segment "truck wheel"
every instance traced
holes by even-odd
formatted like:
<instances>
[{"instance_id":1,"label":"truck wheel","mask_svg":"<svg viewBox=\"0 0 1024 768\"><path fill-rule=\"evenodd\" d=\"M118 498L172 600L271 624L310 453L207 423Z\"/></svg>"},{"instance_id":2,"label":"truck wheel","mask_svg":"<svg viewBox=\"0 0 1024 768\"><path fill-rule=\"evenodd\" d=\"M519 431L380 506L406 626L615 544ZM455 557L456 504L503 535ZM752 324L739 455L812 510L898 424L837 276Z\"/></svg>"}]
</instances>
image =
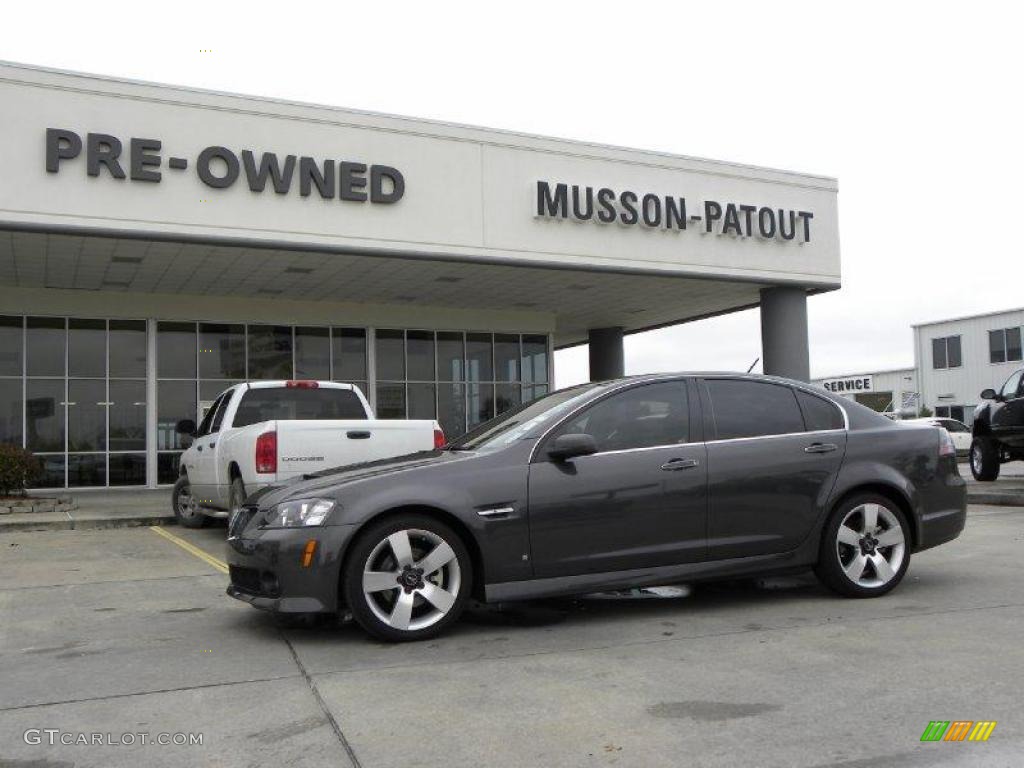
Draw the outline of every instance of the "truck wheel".
<instances>
[{"instance_id":1,"label":"truck wheel","mask_svg":"<svg viewBox=\"0 0 1024 768\"><path fill-rule=\"evenodd\" d=\"M207 518L198 507L191 492L190 482L187 476L183 475L175 484L172 493L172 508L178 523L186 528L200 528L206 525Z\"/></svg>"},{"instance_id":2,"label":"truck wheel","mask_svg":"<svg viewBox=\"0 0 1024 768\"><path fill-rule=\"evenodd\" d=\"M246 494L243 481L240 477L235 477L231 483L229 494L229 520L240 510L246 498Z\"/></svg>"},{"instance_id":3,"label":"truck wheel","mask_svg":"<svg viewBox=\"0 0 1024 768\"><path fill-rule=\"evenodd\" d=\"M981 437L975 437L972 442L970 450L970 463L972 474L977 481L995 481L998 477L1000 470L999 452L995 441L989 438Z\"/></svg>"},{"instance_id":4,"label":"truck wheel","mask_svg":"<svg viewBox=\"0 0 1024 768\"><path fill-rule=\"evenodd\" d=\"M860 598L881 596L893 589L903 578L910 561L910 530L904 515L897 505L887 498L876 494L862 494L849 499L835 509L824 529L815 573L824 584L841 595Z\"/></svg>"},{"instance_id":5,"label":"truck wheel","mask_svg":"<svg viewBox=\"0 0 1024 768\"><path fill-rule=\"evenodd\" d=\"M451 528L428 516L417 514L402 514L370 525L352 546L343 573L343 588L347 604L356 622L370 634L379 639L392 642L419 640L434 636L456 621L465 605L472 587L472 563L465 545Z\"/></svg>"}]
</instances>

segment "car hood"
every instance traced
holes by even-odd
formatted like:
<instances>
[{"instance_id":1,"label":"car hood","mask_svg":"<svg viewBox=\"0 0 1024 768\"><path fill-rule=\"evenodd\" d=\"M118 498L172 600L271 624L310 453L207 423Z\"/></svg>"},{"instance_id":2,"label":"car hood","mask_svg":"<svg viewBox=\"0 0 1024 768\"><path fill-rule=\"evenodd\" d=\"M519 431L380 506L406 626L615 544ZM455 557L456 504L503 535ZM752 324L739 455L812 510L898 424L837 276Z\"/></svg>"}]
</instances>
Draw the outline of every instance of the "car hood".
<instances>
[{"instance_id":1,"label":"car hood","mask_svg":"<svg viewBox=\"0 0 1024 768\"><path fill-rule=\"evenodd\" d=\"M434 450L421 452L363 463L343 466L298 477L284 483L267 487L249 496L247 502L257 504L261 508L267 508L288 499L312 496L345 485L386 475L422 468L447 464L451 462L472 458L473 453Z\"/></svg>"}]
</instances>

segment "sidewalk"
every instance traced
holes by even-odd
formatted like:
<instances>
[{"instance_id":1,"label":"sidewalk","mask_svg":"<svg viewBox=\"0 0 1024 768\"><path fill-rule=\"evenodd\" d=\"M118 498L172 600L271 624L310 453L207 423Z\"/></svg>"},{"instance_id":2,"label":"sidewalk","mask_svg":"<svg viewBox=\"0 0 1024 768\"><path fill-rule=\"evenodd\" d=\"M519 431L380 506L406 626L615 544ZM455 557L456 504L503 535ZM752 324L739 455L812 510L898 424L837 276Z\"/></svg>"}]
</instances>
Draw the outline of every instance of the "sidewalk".
<instances>
[{"instance_id":1,"label":"sidewalk","mask_svg":"<svg viewBox=\"0 0 1024 768\"><path fill-rule=\"evenodd\" d=\"M79 507L71 511L10 514L0 515L0 534L15 531L96 529L141 526L164 525L174 523L174 516L171 510L169 489L151 490L141 489L105 490L91 491L55 491L54 495L70 495Z\"/></svg>"}]
</instances>

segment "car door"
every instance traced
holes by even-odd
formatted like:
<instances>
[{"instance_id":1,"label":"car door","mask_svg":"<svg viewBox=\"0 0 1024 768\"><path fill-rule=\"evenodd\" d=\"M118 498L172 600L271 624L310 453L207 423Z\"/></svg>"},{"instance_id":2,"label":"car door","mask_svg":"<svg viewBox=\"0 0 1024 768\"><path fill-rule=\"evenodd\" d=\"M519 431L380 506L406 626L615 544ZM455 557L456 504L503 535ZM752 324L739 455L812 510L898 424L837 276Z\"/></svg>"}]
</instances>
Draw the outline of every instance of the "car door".
<instances>
[{"instance_id":1,"label":"car door","mask_svg":"<svg viewBox=\"0 0 1024 768\"><path fill-rule=\"evenodd\" d=\"M1024 371L1017 371L1007 379L1000 391L1001 401L994 403L991 412L991 426L993 435L999 439L1011 445L1021 444L1024 440L1024 375Z\"/></svg>"},{"instance_id":2,"label":"car door","mask_svg":"<svg viewBox=\"0 0 1024 768\"><path fill-rule=\"evenodd\" d=\"M706 378L701 383L708 457L708 560L714 560L770 554L792 550L804 540L826 508L846 447L845 417L834 403L818 395L782 384L750 379Z\"/></svg>"},{"instance_id":3,"label":"car door","mask_svg":"<svg viewBox=\"0 0 1024 768\"><path fill-rule=\"evenodd\" d=\"M198 428L193 447L194 463L187 468L194 496L201 505L221 506L221 494L218 485L216 447L219 429L231 394L230 391L219 396L211 405Z\"/></svg>"},{"instance_id":4,"label":"car door","mask_svg":"<svg viewBox=\"0 0 1024 768\"><path fill-rule=\"evenodd\" d=\"M644 384L617 391L573 415L551 432L535 453L529 476L529 524L535 577L548 577L607 572L699 561L704 558L706 527L706 462L697 402L686 380L670 380ZM587 433L594 437L599 452L558 462L547 455L545 447L561 434Z\"/></svg>"}]
</instances>

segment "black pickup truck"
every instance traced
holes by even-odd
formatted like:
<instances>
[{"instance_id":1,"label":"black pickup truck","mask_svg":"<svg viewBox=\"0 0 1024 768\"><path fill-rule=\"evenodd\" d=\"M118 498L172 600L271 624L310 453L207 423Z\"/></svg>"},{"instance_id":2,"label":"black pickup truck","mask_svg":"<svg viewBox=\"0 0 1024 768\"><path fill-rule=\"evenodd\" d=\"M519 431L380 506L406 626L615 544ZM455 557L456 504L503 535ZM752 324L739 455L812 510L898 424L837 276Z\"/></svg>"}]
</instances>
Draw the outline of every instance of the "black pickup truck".
<instances>
[{"instance_id":1,"label":"black pickup truck","mask_svg":"<svg viewBox=\"0 0 1024 768\"><path fill-rule=\"evenodd\" d=\"M1004 383L998 392L992 389L985 389L980 396L985 402L975 412L970 459L971 471L977 481L994 481L998 477L1001 464L1010 461L1024 459L1024 368L1013 373Z\"/></svg>"}]
</instances>

